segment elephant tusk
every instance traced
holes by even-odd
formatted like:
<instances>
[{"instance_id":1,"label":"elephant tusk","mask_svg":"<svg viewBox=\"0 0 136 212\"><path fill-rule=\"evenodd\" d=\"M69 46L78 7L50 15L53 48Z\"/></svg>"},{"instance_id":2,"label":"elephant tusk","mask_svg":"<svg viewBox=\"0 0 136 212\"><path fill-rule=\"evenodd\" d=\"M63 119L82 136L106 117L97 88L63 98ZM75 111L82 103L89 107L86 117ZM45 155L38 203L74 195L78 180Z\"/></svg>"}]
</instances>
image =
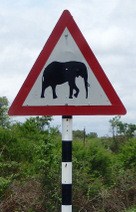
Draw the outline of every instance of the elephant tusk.
<instances>
[{"instance_id":1,"label":"elephant tusk","mask_svg":"<svg viewBox=\"0 0 136 212\"><path fill-rule=\"evenodd\" d=\"M90 85L87 81L87 86L90 87Z\"/></svg>"}]
</instances>

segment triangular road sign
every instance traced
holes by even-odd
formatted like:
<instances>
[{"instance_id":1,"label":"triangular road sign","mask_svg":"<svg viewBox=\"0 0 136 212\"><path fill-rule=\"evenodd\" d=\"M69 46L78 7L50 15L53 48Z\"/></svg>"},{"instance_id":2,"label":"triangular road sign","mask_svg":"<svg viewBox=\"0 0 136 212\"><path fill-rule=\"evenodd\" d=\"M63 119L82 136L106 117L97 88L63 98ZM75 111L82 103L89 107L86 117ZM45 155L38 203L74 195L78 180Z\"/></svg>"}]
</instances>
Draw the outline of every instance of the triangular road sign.
<instances>
[{"instance_id":1,"label":"triangular road sign","mask_svg":"<svg viewBox=\"0 0 136 212\"><path fill-rule=\"evenodd\" d=\"M126 110L111 84L105 74L103 70L79 29L73 18L68 10L65 10L62 14L40 54L20 90L9 110L9 115L114 115L125 114Z\"/></svg>"}]
</instances>

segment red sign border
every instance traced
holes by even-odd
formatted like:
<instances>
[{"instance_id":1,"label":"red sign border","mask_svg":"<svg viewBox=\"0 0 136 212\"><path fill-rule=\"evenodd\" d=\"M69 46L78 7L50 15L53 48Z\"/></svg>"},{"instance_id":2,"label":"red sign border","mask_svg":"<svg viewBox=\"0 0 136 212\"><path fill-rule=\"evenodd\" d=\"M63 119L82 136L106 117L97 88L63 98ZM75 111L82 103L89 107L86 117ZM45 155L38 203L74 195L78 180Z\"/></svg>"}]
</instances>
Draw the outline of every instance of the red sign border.
<instances>
[{"instance_id":1,"label":"red sign border","mask_svg":"<svg viewBox=\"0 0 136 212\"><path fill-rule=\"evenodd\" d=\"M126 109L119 98L110 82L104 72L98 61L92 51L81 32L69 11L65 9L53 30L44 47L32 68L21 88L11 106L8 113L10 115L122 115L126 113ZM33 85L37 79L39 75L50 55L58 41L63 32L66 27L67 27L80 50L84 56L87 62L97 79L110 101L112 105L108 106L91 106L93 105L85 106L22 106L29 93Z\"/></svg>"}]
</instances>

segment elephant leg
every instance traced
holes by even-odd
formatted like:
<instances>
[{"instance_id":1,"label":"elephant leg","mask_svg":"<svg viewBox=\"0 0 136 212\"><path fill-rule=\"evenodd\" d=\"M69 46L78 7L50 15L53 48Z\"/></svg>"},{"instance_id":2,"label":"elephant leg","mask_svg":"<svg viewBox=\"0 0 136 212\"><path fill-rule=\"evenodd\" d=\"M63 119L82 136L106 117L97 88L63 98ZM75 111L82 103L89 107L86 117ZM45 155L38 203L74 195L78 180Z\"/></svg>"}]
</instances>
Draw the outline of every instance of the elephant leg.
<instances>
[{"instance_id":1,"label":"elephant leg","mask_svg":"<svg viewBox=\"0 0 136 212\"><path fill-rule=\"evenodd\" d=\"M76 92L74 95L76 97L76 99L79 93L79 89L76 85L75 83L74 90L75 88Z\"/></svg>"},{"instance_id":2,"label":"elephant leg","mask_svg":"<svg viewBox=\"0 0 136 212\"><path fill-rule=\"evenodd\" d=\"M56 99L57 98L56 91L56 85L53 85L52 88L53 95L53 99Z\"/></svg>"},{"instance_id":3,"label":"elephant leg","mask_svg":"<svg viewBox=\"0 0 136 212\"><path fill-rule=\"evenodd\" d=\"M69 83L70 91L69 98L72 99L73 97L73 83Z\"/></svg>"},{"instance_id":4,"label":"elephant leg","mask_svg":"<svg viewBox=\"0 0 136 212\"><path fill-rule=\"evenodd\" d=\"M76 97L76 99L79 93L79 89L75 83L76 82L71 82L73 83L69 83L70 89L70 93L69 98L73 98L73 91L74 89L76 92L74 95Z\"/></svg>"},{"instance_id":5,"label":"elephant leg","mask_svg":"<svg viewBox=\"0 0 136 212\"><path fill-rule=\"evenodd\" d=\"M48 87L43 81L42 86L41 98L44 98L44 95L45 89Z\"/></svg>"}]
</instances>

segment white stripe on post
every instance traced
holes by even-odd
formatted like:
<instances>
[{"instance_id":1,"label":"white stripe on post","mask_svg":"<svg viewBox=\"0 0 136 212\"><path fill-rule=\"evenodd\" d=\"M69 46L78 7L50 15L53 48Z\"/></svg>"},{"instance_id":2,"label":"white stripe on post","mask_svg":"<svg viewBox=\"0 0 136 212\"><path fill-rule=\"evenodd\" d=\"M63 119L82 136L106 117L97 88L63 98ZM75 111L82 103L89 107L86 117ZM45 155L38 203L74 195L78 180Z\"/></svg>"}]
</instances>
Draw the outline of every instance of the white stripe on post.
<instances>
[{"instance_id":1,"label":"white stripe on post","mask_svg":"<svg viewBox=\"0 0 136 212\"><path fill-rule=\"evenodd\" d=\"M62 184L72 184L72 162L62 162L62 171L63 169L62 174Z\"/></svg>"},{"instance_id":2,"label":"white stripe on post","mask_svg":"<svg viewBox=\"0 0 136 212\"><path fill-rule=\"evenodd\" d=\"M72 141L72 116L62 116L62 141Z\"/></svg>"},{"instance_id":3,"label":"white stripe on post","mask_svg":"<svg viewBox=\"0 0 136 212\"><path fill-rule=\"evenodd\" d=\"M62 204L61 211L64 212L72 212L72 116L63 116L62 119Z\"/></svg>"},{"instance_id":4,"label":"white stripe on post","mask_svg":"<svg viewBox=\"0 0 136 212\"><path fill-rule=\"evenodd\" d=\"M62 205L62 211L64 212L68 212L72 211L72 205L64 205L66 206Z\"/></svg>"}]
</instances>

